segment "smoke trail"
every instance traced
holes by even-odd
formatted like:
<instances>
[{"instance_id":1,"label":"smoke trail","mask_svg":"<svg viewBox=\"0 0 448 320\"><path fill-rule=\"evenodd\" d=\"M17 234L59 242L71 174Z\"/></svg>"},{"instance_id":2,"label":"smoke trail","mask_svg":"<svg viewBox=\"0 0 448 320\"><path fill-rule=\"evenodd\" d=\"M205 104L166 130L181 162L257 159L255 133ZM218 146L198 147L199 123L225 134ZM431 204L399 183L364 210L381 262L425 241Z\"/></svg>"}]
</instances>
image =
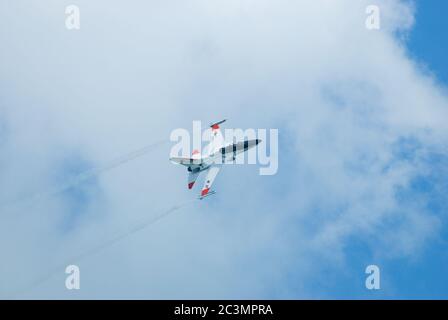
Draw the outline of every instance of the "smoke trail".
<instances>
[{"instance_id":1,"label":"smoke trail","mask_svg":"<svg viewBox=\"0 0 448 320\"><path fill-rule=\"evenodd\" d=\"M42 192L17 200L4 204L0 206L1 211L16 211L19 207L23 207L34 204L37 202L47 198L54 197L95 177L112 170L131 161L147 154L157 147L169 142L165 140L161 140L152 144L119 157L99 167L90 169L70 179L65 183Z\"/></svg>"},{"instance_id":2,"label":"smoke trail","mask_svg":"<svg viewBox=\"0 0 448 320\"><path fill-rule=\"evenodd\" d=\"M93 255L125 238L154 224L180 209L196 201L198 199L193 199L173 206L167 210L163 211L157 215L147 219L142 219L126 229L116 233L116 235L92 247L81 253L66 260L66 262L53 269L32 283L24 289L7 298L13 299L24 293L37 287L53 277L57 274L63 272L67 266Z\"/></svg>"}]
</instances>

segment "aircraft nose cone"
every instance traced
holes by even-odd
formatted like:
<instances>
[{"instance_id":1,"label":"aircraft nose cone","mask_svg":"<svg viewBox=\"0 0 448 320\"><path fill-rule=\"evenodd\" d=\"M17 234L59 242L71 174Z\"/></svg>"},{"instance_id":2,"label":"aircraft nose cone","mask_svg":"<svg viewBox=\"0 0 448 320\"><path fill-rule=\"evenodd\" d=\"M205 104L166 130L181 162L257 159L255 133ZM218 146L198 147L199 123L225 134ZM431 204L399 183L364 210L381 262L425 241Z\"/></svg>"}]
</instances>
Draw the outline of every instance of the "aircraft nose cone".
<instances>
[{"instance_id":1,"label":"aircraft nose cone","mask_svg":"<svg viewBox=\"0 0 448 320\"><path fill-rule=\"evenodd\" d=\"M256 139L256 145L257 145L263 141L260 139Z\"/></svg>"}]
</instances>

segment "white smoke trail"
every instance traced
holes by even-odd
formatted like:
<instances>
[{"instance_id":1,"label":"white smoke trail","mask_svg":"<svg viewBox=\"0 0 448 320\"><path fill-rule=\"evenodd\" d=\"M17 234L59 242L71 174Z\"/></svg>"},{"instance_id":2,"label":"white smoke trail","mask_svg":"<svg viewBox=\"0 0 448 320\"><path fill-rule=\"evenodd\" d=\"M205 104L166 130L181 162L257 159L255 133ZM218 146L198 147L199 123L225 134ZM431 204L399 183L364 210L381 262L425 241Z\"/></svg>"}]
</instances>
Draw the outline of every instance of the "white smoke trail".
<instances>
[{"instance_id":1,"label":"white smoke trail","mask_svg":"<svg viewBox=\"0 0 448 320\"><path fill-rule=\"evenodd\" d=\"M31 205L35 205L39 201L56 196L95 177L112 170L133 160L143 156L154 150L155 148L169 142L166 140L161 140L159 141L119 157L101 166L90 169L70 179L61 185L49 189L11 202L0 205L2 219L6 215L2 212L7 212L6 216L15 213L21 209Z\"/></svg>"},{"instance_id":2,"label":"white smoke trail","mask_svg":"<svg viewBox=\"0 0 448 320\"><path fill-rule=\"evenodd\" d=\"M33 282L24 289L10 295L7 299L16 299L21 295L39 286L57 274L64 272L66 266L76 263L83 259L95 254L127 237L152 225L180 209L198 200L194 199L173 206L167 210L163 211L157 215L152 217L140 220L129 227L116 233L115 235L89 248L75 256L65 260L65 263L61 263L58 267L54 268L50 271Z\"/></svg>"}]
</instances>

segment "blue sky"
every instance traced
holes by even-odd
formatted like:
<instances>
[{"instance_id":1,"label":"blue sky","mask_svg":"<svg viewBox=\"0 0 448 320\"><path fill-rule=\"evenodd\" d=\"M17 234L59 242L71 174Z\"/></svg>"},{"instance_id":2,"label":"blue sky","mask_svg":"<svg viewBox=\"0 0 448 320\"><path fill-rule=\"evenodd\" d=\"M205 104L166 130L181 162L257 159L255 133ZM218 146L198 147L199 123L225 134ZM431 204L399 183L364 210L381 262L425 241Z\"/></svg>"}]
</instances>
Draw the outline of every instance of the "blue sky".
<instances>
[{"instance_id":1,"label":"blue sky","mask_svg":"<svg viewBox=\"0 0 448 320\"><path fill-rule=\"evenodd\" d=\"M434 214L444 217L441 234L439 238L431 242L416 259L401 259L384 262L384 277L393 283L395 293L391 295L385 293L383 297L419 299L424 298L430 298L435 299L448 297L448 275L446 271L448 264L448 226L446 218L446 214L448 207L448 170L448 157L440 155L428 160L433 171L429 174L416 178L408 192L407 199L420 196L426 199L427 205ZM444 1L430 0L416 1L416 22L408 40L407 46L411 56L424 65L433 73L443 86L448 87L448 43L446 39L446 33L448 29L448 20L444 18L448 8L448 3ZM364 252L369 252L369 248L360 244L354 244L350 256L354 263L366 264L372 257ZM357 283L353 283L352 287L342 291L346 293L357 287ZM360 293L361 298L370 296ZM337 294L336 297L343 297L345 294Z\"/></svg>"},{"instance_id":2,"label":"blue sky","mask_svg":"<svg viewBox=\"0 0 448 320\"><path fill-rule=\"evenodd\" d=\"M417 60L427 64L430 70L436 74L437 78L444 83L448 83L448 63L446 58L448 49L448 45L446 39L447 22L444 16L444 14L448 8L448 3L443 1L431 0L428 1L420 0L416 2L417 11L416 14L416 22L409 39L408 46L412 54Z\"/></svg>"},{"instance_id":3,"label":"blue sky","mask_svg":"<svg viewBox=\"0 0 448 320\"><path fill-rule=\"evenodd\" d=\"M447 47L444 34L448 27L444 18L448 5L436 0L419 0L414 8L403 0L378 0L383 25L379 31L365 29L365 8L372 1L360 0L257 1L223 0L159 1L133 0L133 6L118 1L66 0L42 6L40 2L0 2L0 40L4 49L0 54L0 214L0 252L0 294L6 296L22 287L26 298L316 298L448 298L447 241L448 148ZM260 177L257 165L224 167L214 184L218 194L202 202L186 206L153 225L134 233L76 262L70 259L129 230L139 221L151 219L172 206L195 198L199 190L186 189L186 170L168 162L171 131L180 128L191 130L194 119L207 123L225 118L229 128L279 129L279 165L277 175ZM82 274L82 289L78 292L64 290L65 273L61 263L79 263ZM68 31L64 25L65 6L74 2L81 8L81 29ZM371 263L381 268L381 291L366 291L364 269ZM158 141L166 141L149 149L147 154L115 166L113 160ZM55 268L60 271L39 286L30 288L26 286ZM91 179L84 180L76 175L92 167L106 170L93 171Z\"/></svg>"},{"instance_id":4,"label":"blue sky","mask_svg":"<svg viewBox=\"0 0 448 320\"><path fill-rule=\"evenodd\" d=\"M437 154L427 158L427 163L430 168L430 173L413 178L410 187L397 193L402 205L416 199L422 200L432 214L442 218L440 234L432 240L415 256L411 258L378 259L372 249L372 243L367 243L360 237L351 237L346 248L347 260L350 261L343 272L335 272L330 268L327 272L327 277L316 279L312 279L309 290L319 296L323 292L323 296L330 299L344 299L348 297L358 299L446 299L448 295L448 275L446 271L448 266L448 226L446 213L448 209L448 156ZM448 2L435 0L416 0L416 7L415 24L406 41L406 45L409 55L422 67L424 71L432 73L442 86L448 87L448 44L446 40L448 27L448 21L445 17L448 7ZM368 264L378 264L381 268L381 275L383 290L377 291L366 291L364 287L365 275L361 272ZM405 145L398 147L401 157L408 158L414 149L411 142L411 147Z\"/></svg>"}]
</instances>

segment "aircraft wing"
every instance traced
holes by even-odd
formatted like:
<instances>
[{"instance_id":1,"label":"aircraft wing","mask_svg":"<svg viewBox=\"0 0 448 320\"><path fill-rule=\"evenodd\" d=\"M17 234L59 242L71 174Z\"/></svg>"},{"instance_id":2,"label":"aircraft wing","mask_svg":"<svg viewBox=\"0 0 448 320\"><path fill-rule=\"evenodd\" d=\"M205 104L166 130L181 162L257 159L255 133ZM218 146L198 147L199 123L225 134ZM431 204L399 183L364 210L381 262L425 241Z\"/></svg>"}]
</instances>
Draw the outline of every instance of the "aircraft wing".
<instances>
[{"instance_id":1,"label":"aircraft wing","mask_svg":"<svg viewBox=\"0 0 448 320\"><path fill-rule=\"evenodd\" d=\"M197 178L198 178L200 172L199 171L197 172L189 172L188 179L188 188L191 189L193 188L194 184L195 183Z\"/></svg>"},{"instance_id":2,"label":"aircraft wing","mask_svg":"<svg viewBox=\"0 0 448 320\"><path fill-rule=\"evenodd\" d=\"M173 157L169 159L171 160L170 161L176 164L180 164L186 166L199 165L202 163L202 159L188 158L177 157Z\"/></svg>"},{"instance_id":3,"label":"aircraft wing","mask_svg":"<svg viewBox=\"0 0 448 320\"><path fill-rule=\"evenodd\" d=\"M211 194L213 193L209 191L216 177L220 170L220 166L216 165L211 165L207 171L207 177L206 175L204 186L201 192L201 198Z\"/></svg>"}]
</instances>

